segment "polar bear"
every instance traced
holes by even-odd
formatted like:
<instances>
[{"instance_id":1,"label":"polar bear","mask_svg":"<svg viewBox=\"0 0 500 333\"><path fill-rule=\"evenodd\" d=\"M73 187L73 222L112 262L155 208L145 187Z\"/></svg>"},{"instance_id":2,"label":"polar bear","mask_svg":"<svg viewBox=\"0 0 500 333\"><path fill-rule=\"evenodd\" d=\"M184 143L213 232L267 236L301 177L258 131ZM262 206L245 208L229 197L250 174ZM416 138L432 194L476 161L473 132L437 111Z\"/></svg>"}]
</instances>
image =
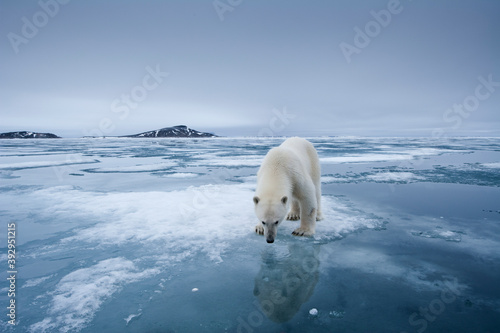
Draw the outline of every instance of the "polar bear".
<instances>
[{"instance_id":1,"label":"polar bear","mask_svg":"<svg viewBox=\"0 0 500 333\"><path fill-rule=\"evenodd\" d=\"M302 138L292 137L283 142L279 147L272 148L265 157L257 174L257 186L254 198L255 212L260 222L255 228L255 232L265 236L268 243L273 243L276 236L278 227L285 217L289 220L301 220L300 226L291 233L297 236L312 236L315 231L315 221L322 219L321 204L320 164L316 150L310 142Z\"/></svg>"}]
</instances>

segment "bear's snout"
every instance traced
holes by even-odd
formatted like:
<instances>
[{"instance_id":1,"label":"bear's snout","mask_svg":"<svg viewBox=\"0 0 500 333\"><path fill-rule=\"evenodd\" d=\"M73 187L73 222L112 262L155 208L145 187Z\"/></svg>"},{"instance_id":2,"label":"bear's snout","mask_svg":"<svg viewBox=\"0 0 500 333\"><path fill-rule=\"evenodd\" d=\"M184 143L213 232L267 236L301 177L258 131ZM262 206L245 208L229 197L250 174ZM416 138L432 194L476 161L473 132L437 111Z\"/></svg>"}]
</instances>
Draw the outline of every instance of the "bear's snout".
<instances>
[{"instance_id":1,"label":"bear's snout","mask_svg":"<svg viewBox=\"0 0 500 333\"><path fill-rule=\"evenodd\" d=\"M266 239L267 243L273 243L274 242L274 238L268 238Z\"/></svg>"}]
</instances>

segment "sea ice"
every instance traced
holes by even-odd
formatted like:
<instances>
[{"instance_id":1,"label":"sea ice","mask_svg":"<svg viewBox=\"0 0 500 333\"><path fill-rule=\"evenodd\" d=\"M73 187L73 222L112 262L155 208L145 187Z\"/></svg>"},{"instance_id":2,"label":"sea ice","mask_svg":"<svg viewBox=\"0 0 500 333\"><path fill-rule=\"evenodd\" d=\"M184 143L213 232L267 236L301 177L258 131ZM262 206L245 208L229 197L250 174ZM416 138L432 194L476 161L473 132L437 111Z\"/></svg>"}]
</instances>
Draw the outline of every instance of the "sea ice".
<instances>
[{"instance_id":1,"label":"sea ice","mask_svg":"<svg viewBox=\"0 0 500 333\"><path fill-rule=\"evenodd\" d=\"M498 139L311 138L322 161L323 207L324 220L317 222L314 238L298 238L291 235L299 221L283 221L272 247L253 231L256 220L252 203L258 167L268 150L282 142L282 138L218 138L207 140L115 139L0 142L0 195L2 220L17 222L20 251L18 300L23 306L16 329L0 323L0 332L89 332L106 327L109 331L237 331L240 324L252 331L283 331L294 325L297 331L336 330L346 312L359 321L348 321L354 330L364 331L376 324L390 311L393 315L380 330L411 331L408 321L412 311L428 304L435 304L443 291L453 290L457 296L436 321L427 323L435 331L447 331L454 322L467 323L462 330L491 331L499 319L495 317L499 297L496 287L499 256L497 197L500 189ZM270 312L272 297L256 296L259 290L287 297L285 302L273 305L289 315L277 322ZM7 259L5 239L0 240L0 261ZM0 301L5 302L8 288L1 288ZM324 314L312 305L328 310ZM316 320L305 320L310 316L318 316Z\"/></svg>"}]
</instances>

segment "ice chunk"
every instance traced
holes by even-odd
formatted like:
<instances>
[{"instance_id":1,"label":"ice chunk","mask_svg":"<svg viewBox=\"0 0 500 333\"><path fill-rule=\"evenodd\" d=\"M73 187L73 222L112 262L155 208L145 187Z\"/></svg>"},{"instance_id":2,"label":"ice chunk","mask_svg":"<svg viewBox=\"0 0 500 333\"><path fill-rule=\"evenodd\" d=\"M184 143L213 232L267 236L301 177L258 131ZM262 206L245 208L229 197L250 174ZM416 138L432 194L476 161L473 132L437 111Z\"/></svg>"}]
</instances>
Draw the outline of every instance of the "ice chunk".
<instances>
[{"instance_id":1,"label":"ice chunk","mask_svg":"<svg viewBox=\"0 0 500 333\"><path fill-rule=\"evenodd\" d=\"M379 182L402 182L407 183L411 181L419 180L423 180L424 178L420 176L418 176L410 172L380 172L382 173L378 173L371 175L366 176L367 179L372 180Z\"/></svg>"},{"instance_id":2,"label":"ice chunk","mask_svg":"<svg viewBox=\"0 0 500 333\"><path fill-rule=\"evenodd\" d=\"M48 167L63 166L81 164L87 164L98 163L101 161L94 159L78 159L80 160L66 161L38 161L26 162L10 163L0 164L0 170L19 170L24 169L41 168Z\"/></svg>"},{"instance_id":3,"label":"ice chunk","mask_svg":"<svg viewBox=\"0 0 500 333\"><path fill-rule=\"evenodd\" d=\"M309 314L313 316L317 316L318 314L318 310L315 308L313 308L309 310Z\"/></svg>"},{"instance_id":4,"label":"ice chunk","mask_svg":"<svg viewBox=\"0 0 500 333\"><path fill-rule=\"evenodd\" d=\"M126 323L127 327L129 323L132 319L140 317L142 314L142 312L140 312L136 314L131 314L126 318L123 319L127 322Z\"/></svg>"},{"instance_id":5,"label":"ice chunk","mask_svg":"<svg viewBox=\"0 0 500 333\"><path fill-rule=\"evenodd\" d=\"M482 166L488 168L500 168L500 162L497 162L493 163L483 163Z\"/></svg>"},{"instance_id":6,"label":"ice chunk","mask_svg":"<svg viewBox=\"0 0 500 333\"><path fill-rule=\"evenodd\" d=\"M167 177L176 178L194 178L199 176L199 174L193 173L185 173L179 172L177 173L172 173L164 175Z\"/></svg>"},{"instance_id":7,"label":"ice chunk","mask_svg":"<svg viewBox=\"0 0 500 333\"><path fill-rule=\"evenodd\" d=\"M438 229L434 229L436 230L426 231L412 231L411 234L415 236L427 238L444 239L442 240L453 242L461 242L463 232L457 231L446 230Z\"/></svg>"}]
</instances>

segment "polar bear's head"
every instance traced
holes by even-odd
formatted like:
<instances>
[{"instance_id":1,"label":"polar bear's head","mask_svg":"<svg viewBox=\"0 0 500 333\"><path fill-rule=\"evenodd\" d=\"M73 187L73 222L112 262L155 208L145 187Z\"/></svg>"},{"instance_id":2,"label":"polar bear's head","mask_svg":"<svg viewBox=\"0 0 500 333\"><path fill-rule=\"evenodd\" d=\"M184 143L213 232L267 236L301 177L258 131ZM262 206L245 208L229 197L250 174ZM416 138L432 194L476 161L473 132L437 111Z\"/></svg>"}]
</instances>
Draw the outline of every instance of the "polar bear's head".
<instances>
[{"instance_id":1,"label":"polar bear's head","mask_svg":"<svg viewBox=\"0 0 500 333\"><path fill-rule=\"evenodd\" d=\"M255 212L257 216L261 223L264 230L264 235L268 243L273 243L275 238L277 234L277 229L280 223L284 220L286 216L288 211L289 205L287 196L283 196L263 197L255 196L253 199L255 206Z\"/></svg>"}]
</instances>

